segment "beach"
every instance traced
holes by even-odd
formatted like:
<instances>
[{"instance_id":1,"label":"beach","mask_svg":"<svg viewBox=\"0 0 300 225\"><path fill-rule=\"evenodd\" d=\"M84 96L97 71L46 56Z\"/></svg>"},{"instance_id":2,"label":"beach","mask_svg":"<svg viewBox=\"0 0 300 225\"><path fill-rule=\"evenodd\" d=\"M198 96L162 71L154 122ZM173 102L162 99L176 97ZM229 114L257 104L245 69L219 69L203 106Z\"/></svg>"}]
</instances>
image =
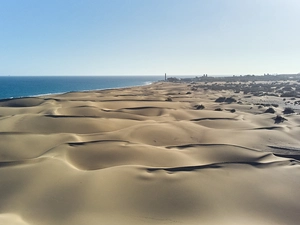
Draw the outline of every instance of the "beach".
<instances>
[{"instance_id":1,"label":"beach","mask_svg":"<svg viewBox=\"0 0 300 225\"><path fill-rule=\"evenodd\" d=\"M78 225L82 224L131 225L174 224L197 225L201 224L214 225L252 224L263 225L299 224L300 218L300 161L300 110L297 97L283 97L272 95L258 95L228 88L203 87L204 82L157 82L150 85L106 90L78 92L14 99L0 100L0 224L33 225ZM284 112L285 108L293 108L294 112Z\"/></svg>"}]
</instances>

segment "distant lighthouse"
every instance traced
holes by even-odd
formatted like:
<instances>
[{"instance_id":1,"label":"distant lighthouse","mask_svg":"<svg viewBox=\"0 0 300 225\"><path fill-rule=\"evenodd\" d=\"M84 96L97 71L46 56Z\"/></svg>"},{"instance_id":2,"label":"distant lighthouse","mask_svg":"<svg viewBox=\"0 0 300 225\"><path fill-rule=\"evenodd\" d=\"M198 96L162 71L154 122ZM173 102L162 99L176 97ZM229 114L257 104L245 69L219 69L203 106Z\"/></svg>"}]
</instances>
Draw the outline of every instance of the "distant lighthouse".
<instances>
[{"instance_id":1,"label":"distant lighthouse","mask_svg":"<svg viewBox=\"0 0 300 225\"><path fill-rule=\"evenodd\" d=\"M165 72L165 82L167 80L167 76Z\"/></svg>"}]
</instances>

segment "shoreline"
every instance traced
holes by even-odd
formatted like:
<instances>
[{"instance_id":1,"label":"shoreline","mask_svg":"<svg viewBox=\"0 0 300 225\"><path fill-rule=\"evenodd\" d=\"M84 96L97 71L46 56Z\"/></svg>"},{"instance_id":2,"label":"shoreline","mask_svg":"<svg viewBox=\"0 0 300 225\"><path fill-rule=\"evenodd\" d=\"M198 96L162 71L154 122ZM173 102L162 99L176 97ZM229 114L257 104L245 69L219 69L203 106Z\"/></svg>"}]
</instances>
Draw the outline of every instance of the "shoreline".
<instances>
[{"instance_id":1,"label":"shoreline","mask_svg":"<svg viewBox=\"0 0 300 225\"><path fill-rule=\"evenodd\" d=\"M141 87L150 85L156 82L152 82L142 85L127 86L121 87L116 87L99 89L87 90L72 91L56 93L42 94L29 96L17 97L13 97L5 99L0 99L0 101L5 100L17 99L30 98L40 97L47 96L62 95L70 93L78 93L93 92L109 90L122 89L126 88ZM157 82L159 82L158 80Z\"/></svg>"},{"instance_id":2,"label":"shoreline","mask_svg":"<svg viewBox=\"0 0 300 225\"><path fill-rule=\"evenodd\" d=\"M152 82L148 82L145 84L135 85L131 86L117 87L106 88L96 89L87 90L69 91L65 92L51 93L42 94L32 95L16 97L2 98L0 98L0 101L12 100L14 99L31 98L47 96L58 95L70 93L77 92L89 92L105 90L112 90L116 89L129 88L141 86L141 87L144 86L150 85L156 82L160 82L158 81L154 81Z\"/></svg>"}]
</instances>

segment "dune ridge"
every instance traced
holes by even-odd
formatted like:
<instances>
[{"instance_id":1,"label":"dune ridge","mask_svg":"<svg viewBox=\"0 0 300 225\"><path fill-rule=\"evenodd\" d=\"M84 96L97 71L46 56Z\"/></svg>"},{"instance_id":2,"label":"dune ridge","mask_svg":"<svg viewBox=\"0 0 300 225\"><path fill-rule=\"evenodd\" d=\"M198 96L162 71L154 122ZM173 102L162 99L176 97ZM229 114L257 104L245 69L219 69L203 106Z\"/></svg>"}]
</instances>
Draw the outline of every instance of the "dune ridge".
<instances>
[{"instance_id":1,"label":"dune ridge","mask_svg":"<svg viewBox=\"0 0 300 225\"><path fill-rule=\"evenodd\" d=\"M260 97L229 91L220 91L201 89L193 90L189 83L179 83L159 82L147 86L96 91L74 92L57 95L4 100L0 100L0 223L7 224L33 225L72 224L139 224L143 225L162 224L259 224L263 225L284 224L298 224L300 219L300 182L299 117L298 112L284 116L287 120L281 123L274 123L274 116L282 114L265 114L266 106L259 107L251 102L259 102ZM230 103L214 101L220 97L235 98L239 101ZM272 97L273 102L282 100L278 98ZM276 112L284 110L280 105Z\"/></svg>"}]
</instances>

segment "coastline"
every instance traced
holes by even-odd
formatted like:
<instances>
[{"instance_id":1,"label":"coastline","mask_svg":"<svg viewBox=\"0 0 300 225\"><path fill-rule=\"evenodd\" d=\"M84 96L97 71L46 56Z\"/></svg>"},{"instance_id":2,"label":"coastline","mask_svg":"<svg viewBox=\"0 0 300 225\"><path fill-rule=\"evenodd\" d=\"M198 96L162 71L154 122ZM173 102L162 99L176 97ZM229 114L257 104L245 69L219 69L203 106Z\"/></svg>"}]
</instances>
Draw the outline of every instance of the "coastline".
<instances>
[{"instance_id":1,"label":"coastline","mask_svg":"<svg viewBox=\"0 0 300 225\"><path fill-rule=\"evenodd\" d=\"M89 91L94 91L107 89L112 88L132 87L137 86L142 86L159 80L160 76L14 76L8 77L0 76L0 99L6 99L21 98L60 94L71 92L82 91L80 92Z\"/></svg>"},{"instance_id":2,"label":"coastline","mask_svg":"<svg viewBox=\"0 0 300 225\"><path fill-rule=\"evenodd\" d=\"M80 92L73 92L28 98L0 100L0 174L2 181L0 188L1 207L0 220L18 224L76 224L117 224L146 225L179 223L192 225L201 223L214 225L219 224L299 224L300 195L298 191L300 187L299 137L300 131L299 125L300 118L298 109L288 114L283 113L285 107L294 105L298 98L292 100L288 96L289 105L272 106L267 101L274 98L279 102L283 102L282 97L262 96L225 89L216 90L200 87L204 82L186 83L156 82L149 85ZM270 108L274 108L274 113L265 112ZM276 121L277 115L286 120Z\"/></svg>"},{"instance_id":3,"label":"coastline","mask_svg":"<svg viewBox=\"0 0 300 225\"><path fill-rule=\"evenodd\" d=\"M126 88L141 87L153 84L155 81L154 82L150 82L146 84L142 85L127 86L121 87L115 87L109 88L97 89L87 90L71 91L55 93L51 93L43 94L33 95L25 96L15 97L0 99L0 101L3 101L15 99L32 98L39 98L39 97L43 98L49 96L62 95L70 93L80 93L91 92L102 91L109 90L122 89ZM159 82L158 80L157 82Z\"/></svg>"}]
</instances>

